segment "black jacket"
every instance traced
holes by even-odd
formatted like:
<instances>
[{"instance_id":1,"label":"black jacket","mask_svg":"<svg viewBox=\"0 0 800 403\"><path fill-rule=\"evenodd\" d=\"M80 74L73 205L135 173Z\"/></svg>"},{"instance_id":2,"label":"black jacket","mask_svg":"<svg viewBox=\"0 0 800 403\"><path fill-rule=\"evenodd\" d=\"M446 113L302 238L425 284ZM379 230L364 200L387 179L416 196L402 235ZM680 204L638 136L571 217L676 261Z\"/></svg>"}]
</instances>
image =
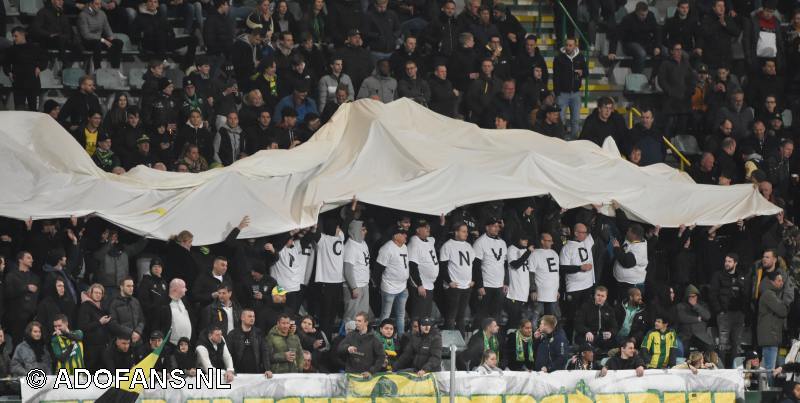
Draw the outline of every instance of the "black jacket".
<instances>
[{"instance_id":1,"label":"black jacket","mask_svg":"<svg viewBox=\"0 0 800 403\"><path fill-rule=\"evenodd\" d=\"M32 284L40 287L40 281L37 275L30 271L22 272L15 268L7 271L4 287L4 296L6 303L6 307L11 308L6 313L7 319L24 321L25 324L33 317L36 312L36 308L39 297L39 290L32 292L28 289L28 285Z\"/></svg>"},{"instance_id":2,"label":"black jacket","mask_svg":"<svg viewBox=\"0 0 800 403\"><path fill-rule=\"evenodd\" d=\"M548 124L543 119L537 121L533 127L533 131L551 137L559 138L560 139L564 139L565 133L565 129L564 125L560 120L554 124Z\"/></svg>"},{"instance_id":3,"label":"black jacket","mask_svg":"<svg viewBox=\"0 0 800 403\"><path fill-rule=\"evenodd\" d=\"M403 350L395 366L398 369L412 368L417 371L422 370L429 372L437 372L441 370L442 338L437 329L433 327L428 334L413 334L409 342Z\"/></svg>"},{"instance_id":4,"label":"black jacket","mask_svg":"<svg viewBox=\"0 0 800 403\"><path fill-rule=\"evenodd\" d=\"M227 15L221 15L215 9L208 14L205 22L203 35L205 44L207 49L207 54L212 55L217 55L222 54L227 56L230 52L234 39L234 24L232 19Z\"/></svg>"},{"instance_id":5,"label":"black jacket","mask_svg":"<svg viewBox=\"0 0 800 403\"><path fill-rule=\"evenodd\" d=\"M45 2L45 6L38 11L30 28L30 34L32 39L38 42L43 43L51 39L51 35L57 35L68 43L76 39L73 27L63 9L59 10L54 7L51 2Z\"/></svg>"},{"instance_id":6,"label":"black jacket","mask_svg":"<svg viewBox=\"0 0 800 403\"><path fill-rule=\"evenodd\" d=\"M372 332L362 334L357 331L350 332L337 348L337 353L345 358L345 371L349 373L357 373L368 372L372 374L379 372L383 367L385 357L385 353L382 344ZM357 347L357 353L352 353L348 352L348 348L352 346Z\"/></svg>"},{"instance_id":7,"label":"black jacket","mask_svg":"<svg viewBox=\"0 0 800 403\"><path fill-rule=\"evenodd\" d=\"M719 21L719 18L714 15L707 15L702 19L700 39L697 44L697 47L703 49L703 60L712 68L719 66L730 66L732 58L731 42L737 38L741 32L741 28L733 17L725 16L726 25L722 26Z\"/></svg>"},{"instance_id":8,"label":"black jacket","mask_svg":"<svg viewBox=\"0 0 800 403\"><path fill-rule=\"evenodd\" d=\"M246 335L239 326L228 333L226 337L228 348L233 360L235 370L240 373L240 365L247 345L251 346L260 374L271 368L270 361L270 347L263 333L260 329L254 327Z\"/></svg>"},{"instance_id":9,"label":"black jacket","mask_svg":"<svg viewBox=\"0 0 800 403\"><path fill-rule=\"evenodd\" d=\"M609 359L604 366L610 370L626 370L635 369L639 367L647 367L638 353L633 357L629 359L622 359L620 355L617 354Z\"/></svg>"},{"instance_id":10,"label":"black jacket","mask_svg":"<svg viewBox=\"0 0 800 403\"><path fill-rule=\"evenodd\" d=\"M339 56L345 61L343 71L346 74L351 78L355 89L359 89L363 81L372 73L374 66L370 52L364 48L347 45L337 51Z\"/></svg>"},{"instance_id":11,"label":"black jacket","mask_svg":"<svg viewBox=\"0 0 800 403\"><path fill-rule=\"evenodd\" d=\"M134 21L133 34L131 38L132 42L141 45L144 50L153 51L160 48L167 48L164 44L170 41L174 35L166 15L159 12L151 13L140 10L139 11Z\"/></svg>"},{"instance_id":12,"label":"black jacket","mask_svg":"<svg viewBox=\"0 0 800 403\"><path fill-rule=\"evenodd\" d=\"M604 332L611 332L612 336L616 334L619 327L613 307L607 303L600 306L596 305L593 301L586 301L576 313L574 326L576 335L582 340L586 333L591 332L596 336Z\"/></svg>"},{"instance_id":13,"label":"black jacket","mask_svg":"<svg viewBox=\"0 0 800 403\"><path fill-rule=\"evenodd\" d=\"M494 98L502 90L502 82L498 78L492 77L487 77L483 76L471 82L465 100L470 122L481 123L485 115L489 110L490 105Z\"/></svg>"},{"instance_id":14,"label":"black jacket","mask_svg":"<svg viewBox=\"0 0 800 403\"><path fill-rule=\"evenodd\" d=\"M116 344L112 343L103 351L103 360L104 368L112 372L118 369L130 369L137 362L132 345L127 352L123 352L117 349Z\"/></svg>"},{"instance_id":15,"label":"black jacket","mask_svg":"<svg viewBox=\"0 0 800 403\"><path fill-rule=\"evenodd\" d=\"M576 54L572 57L567 56L562 49L553 60L553 88L556 95L563 93L579 92L583 81L583 77L588 73L586 60L579 50L576 50ZM583 75L579 76L575 70L582 70Z\"/></svg>"},{"instance_id":16,"label":"black jacket","mask_svg":"<svg viewBox=\"0 0 800 403\"><path fill-rule=\"evenodd\" d=\"M751 281L751 276L743 273L741 268L737 268L733 275L724 270L719 270L714 272L711 277L709 302L712 310L715 313L734 311L739 312L747 312L749 307L750 295L752 290Z\"/></svg>"},{"instance_id":17,"label":"black jacket","mask_svg":"<svg viewBox=\"0 0 800 403\"><path fill-rule=\"evenodd\" d=\"M210 270L196 275L196 279L193 286L190 290L189 294L193 302L199 307L205 307L215 301L212 295L220 285L224 283L232 287L232 282L229 274L227 272L223 277L223 282L213 276Z\"/></svg>"},{"instance_id":18,"label":"black jacket","mask_svg":"<svg viewBox=\"0 0 800 403\"><path fill-rule=\"evenodd\" d=\"M609 42L609 48L612 53L617 50L617 41L639 43L648 54L652 54L653 49L661 45L661 28L652 12L649 11L644 21L640 20L636 12L631 12L624 17L617 28L617 35L612 35Z\"/></svg>"},{"instance_id":19,"label":"black jacket","mask_svg":"<svg viewBox=\"0 0 800 403\"><path fill-rule=\"evenodd\" d=\"M198 128L194 128L185 123L178 129L178 133L175 140L175 147L178 152L182 154L185 144L189 143L197 145L201 156L202 156L208 161L213 161L214 152L213 143L214 136L207 129L202 127Z\"/></svg>"},{"instance_id":20,"label":"black jacket","mask_svg":"<svg viewBox=\"0 0 800 403\"><path fill-rule=\"evenodd\" d=\"M549 71L544 58L541 53L541 52L537 46L534 50L533 56L529 54L523 49L516 58L513 67L513 74L518 83L524 82L533 78L533 73L534 67L540 67L542 71L542 79L546 84L549 80ZM522 38L518 38L519 41Z\"/></svg>"},{"instance_id":21,"label":"black jacket","mask_svg":"<svg viewBox=\"0 0 800 403\"><path fill-rule=\"evenodd\" d=\"M676 11L675 15L666 20L664 28L664 43L669 44L677 42L681 43L684 50L689 51L693 50L697 41L700 30L699 21L697 17L697 13L690 13L685 19L681 19Z\"/></svg>"},{"instance_id":22,"label":"black jacket","mask_svg":"<svg viewBox=\"0 0 800 403\"><path fill-rule=\"evenodd\" d=\"M392 10L387 10L381 13L374 9L368 11L365 20L364 34L365 36L364 41L371 51L385 53L393 52L397 44L397 40L400 36L400 21L398 15Z\"/></svg>"},{"instance_id":23,"label":"black jacket","mask_svg":"<svg viewBox=\"0 0 800 403\"><path fill-rule=\"evenodd\" d=\"M179 111L178 106L174 99L164 93L159 93L153 100L150 105L145 105L142 111L142 120L153 129L160 125L166 125L172 123L177 124Z\"/></svg>"},{"instance_id":24,"label":"black jacket","mask_svg":"<svg viewBox=\"0 0 800 403\"><path fill-rule=\"evenodd\" d=\"M212 325L221 328L224 334L226 334L232 329L228 329L228 317L220 301L215 301L204 308L200 314L200 325L202 330L208 330ZM240 327L241 307L233 300L231 306L233 317L233 323L235 329Z\"/></svg>"},{"instance_id":25,"label":"black jacket","mask_svg":"<svg viewBox=\"0 0 800 403\"><path fill-rule=\"evenodd\" d=\"M79 126L85 123L88 117L90 112L102 112L99 99L95 94L85 94L81 92L77 92L66 100L60 111L58 116L58 120L64 127Z\"/></svg>"},{"instance_id":26,"label":"black jacket","mask_svg":"<svg viewBox=\"0 0 800 403\"><path fill-rule=\"evenodd\" d=\"M454 117L456 110L455 110L458 99L453 91L453 85L448 79L442 80L434 76L427 82L430 89L430 101L429 105L430 109L436 112L449 117Z\"/></svg>"},{"instance_id":27,"label":"black jacket","mask_svg":"<svg viewBox=\"0 0 800 403\"><path fill-rule=\"evenodd\" d=\"M440 12L437 18L430 22L426 28L425 35L422 36L433 49L433 50L446 57L450 57L459 45L458 38L457 22L455 17L448 17L445 13Z\"/></svg>"},{"instance_id":28,"label":"black jacket","mask_svg":"<svg viewBox=\"0 0 800 403\"><path fill-rule=\"evenodd\" d=\"M606 137L613 137L618 145L625 144L628 140L628 130L625 124L625 120L620 114L613 112L607 121L603 122L598 116L598 111L595 109L585 121L579 138L583 140L589 140L601 147Z\"/></svg>"},{"instance_id":29,"label":"black jacket","mask_svg":"<svg viewBox=\"0 0 800 403\"><path fill-rule=\"evenodd\" d=\"M146 318L153 318L158 307L169 303L168 286L165 280L160 277L156 277L151 274L147 274L142 277L136 289L136 296L139 301Z\"/></svg>"},{"instance_id":30,"label":"black jacket","mask_svg":"<svg viewBox=\"0 0 800 403\"><path fill-rule=\"evenodd\" d=\"M78 315L77 328L83 331L84 335L83 342L87 345L106 345L111 340L110 333L110 321L103 326L99 321L100 318L109 314L106 310L99 308L93 303L89 301L85 301L79 306Z\"/></svg>"},{"instance_id":31,"label":"black jacket","mask_svg":"<svg viewBox=\"0 0 800 403\"><path fill-rule=\"evenodd\" d=\"M359 1L351 0L335 0L327 3L329 30L331 34L335 45L340 46L344 44L346 34L349 29L363 29L365 20L365 16L363 12ZM349 75L353 78L353 74L347 73Z\"/></svg>"},{"instance_id":32,"label":"black jacket","mask_svg":"<svg viewBox=\"0 0 800 403\"><path fill-rule=\"evenodd\" d=\"M471 73L479 72L478 63L478 57L474 48L469 48L459 47L453 52L452 56L448 58L448 79L452 81L454 87L463 93L469 88L471 81L469 77Z\"/></svg>"},{"instance_id":33,"label":"black jacket","mask_svg":"<svg viewBox=\"0 0 800 403\"><path fill-rule=\"evenodd\" d=\"M31 42L27 42L24 44L14 45L6 50L5 61L3 68L6 74L13 79L12 84L12 88L20 90L26 90L37 91L41 89L41 83L39 78L35 73L35 69L38 68L42 71L46 70L48 59L46 52L40 48L38 44Z\"/></svg>"}]
</instances>

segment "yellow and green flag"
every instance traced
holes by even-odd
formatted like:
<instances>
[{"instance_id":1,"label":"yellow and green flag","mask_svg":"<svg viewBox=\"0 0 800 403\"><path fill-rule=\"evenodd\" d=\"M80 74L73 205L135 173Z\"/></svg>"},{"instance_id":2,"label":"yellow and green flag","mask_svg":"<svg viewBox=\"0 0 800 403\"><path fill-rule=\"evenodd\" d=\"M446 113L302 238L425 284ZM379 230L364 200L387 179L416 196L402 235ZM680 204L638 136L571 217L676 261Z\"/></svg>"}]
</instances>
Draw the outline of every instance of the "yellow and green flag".
<instances>
[{"instance_id":1,"label":"yellow and green flag","mask_svg":"<svg viewBox=\"0 0 800 403\"><path fill-rule=\"evenodd\" d=\"M140 393L142 393L144 387L141 382L137 382L135 385L131 385L135 373L138 369L145 375L145 382L149 382L150 370L154 368L162 351L169 339L170 333L169 331L159 346L130 369L129 375L127 380L119 383L119 388L113 387L109 389L94 402L97 403L133 403L137 400Z\"/></svg>"}]
</instances>

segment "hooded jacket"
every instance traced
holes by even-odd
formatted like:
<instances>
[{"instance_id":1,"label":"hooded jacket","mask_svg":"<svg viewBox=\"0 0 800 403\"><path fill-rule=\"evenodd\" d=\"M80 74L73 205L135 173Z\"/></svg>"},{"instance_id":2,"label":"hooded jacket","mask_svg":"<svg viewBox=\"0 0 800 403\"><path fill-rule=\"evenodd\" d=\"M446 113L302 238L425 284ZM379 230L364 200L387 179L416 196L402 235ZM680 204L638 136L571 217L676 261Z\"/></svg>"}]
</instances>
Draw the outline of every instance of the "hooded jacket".
<instances>
[{"instance_id":1,"label":"hooded jacket","mask_svg":"<svg viewBox=\"0 0 800 403\"><path fill-rule=\"evenodd\" d=\"M711 313L705 303L699 301L692 307L688 302L689 294L697 294L699 297L699 290L694 286L690 284L685 291L684 300L676 306L677 316L677 328L679 336L682 340L688 340L695 337L710 345L714 344L713 340L707 332L708 322L711 317Z\"/></svg>"},{"instance_id":2,"label":"hooded jacket","mask_svg":"<svg viewBox=\"0 0 800 403\"><path fill-rule=\"evenodd\" d=\"M554 92L557 96L562 93L571 93L580 91L581 86L583 81L583 77L588 73L586 61L580 50L576 48L574 55L567 55L565 48L561 48L560 52L555 57L553 63L553 84ZM579 76L575 70L582 70L583 75Z\"/></svg>"},{"instance_id":3,"label":"hooded jacket","mask_svg":"<svg viewBox=\"0 0 800 403\"><path fill-rule=\"evenodd\" d=\"M395 366L398 369L412 368L416 371L423 370L427 372L437 372L441 370L442 338L439 332L435 327L431 327L429 334L416 333L412 335L410 341L404 349Z\"/></svg>"},{"instance_id":4,"label":"hooded jacket","mask_svg":"<svg viewBox=\"0 0 800 403\"><path fill-rule=\"evenodd\" d=\"M377 96L381 102L386 103L392 102L396 98L398 84L396 80L389 76L384 76L377 70L369 77L364 80L359 90L357 97L359 99Z\"/></svg>"},{"instance_id":5,"label":"hooded jacket","mask_svg":"<svg viewBox=\"0 0 800 403\"><path fill-rule=\"evenodd\" d=\"M250 77L255 73L255 68L259 61L261 55L260 46L255 45L250 42L248 34L242 34L235 40L231 49L231 63L234 68L234 72L237 82L243 84L249 82Z\"/></svg>"},{"instance_id":6,"label":"hooded jacket","mask_svg":"<svg viewBox=\"0 0 800 403\"><path fill-rule=\"evenodd\" d=\"M241 153L245 152L246 148L246 137L241 126L232 129L227 122L220 127L214 139L214 151L215 149L214 161L223 165L227 166L238 160Z\"/></svg>"},{"instance_id":7,"label":"hooded jacket","mask_svg":"<svg viewBox=\"0 0 800 403\"><path fill-rule=\"evenodd\" d=\"M783 337L783 327L789 312L789 307L781 298L781 294L786 292L785 289L782 291L774 287L768 279L764 280L768 282L764 291L760 298L758 306L758 318L757 341L759 346L780 346Z\"/></svg>"},{"instance_id":8,"label":"hooded jacket","mask_svg":"<svg viewBox=\"0 0 800 403\"><path fill-rule=\"evenodd\" d=\"M125 245L113 244L110 241L103 244L92 256L100 262L95 272L95 281L106 287L116 288L121 280L130 275L129 264L130 258L139 254L146 246L148 242L147 238L142 238L134 243Z\"/></svg>"}]
</instances>

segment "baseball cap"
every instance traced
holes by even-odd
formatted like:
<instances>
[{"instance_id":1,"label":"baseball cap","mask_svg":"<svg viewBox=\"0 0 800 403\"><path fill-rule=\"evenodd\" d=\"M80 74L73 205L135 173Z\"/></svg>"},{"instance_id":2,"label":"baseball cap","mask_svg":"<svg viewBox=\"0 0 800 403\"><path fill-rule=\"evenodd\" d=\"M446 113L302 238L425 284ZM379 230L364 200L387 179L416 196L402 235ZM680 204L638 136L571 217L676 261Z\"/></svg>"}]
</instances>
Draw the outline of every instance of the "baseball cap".
<instances>
[{"instance_id":1,"label":"baseball cap","mask_svg":"<svg viewBox=\"0 0 800 403\"><path fill-rule=\"evenodd\" d=\"M156 330L151 332L150 337L151 341L153 339L163 339L164 337L163 333L160 331Z\"/></svg>"},{"instance_id":2,"label":"baseball cap","mask_svg":"<svg viewBox=\"0 0 800 403\"><path fill-rule=\"evenodd\" d=\"M556 105L548 105L543 108L544 113L559 112L561 111L560 107Z\"/></svg>"},{"instance_id":3,"label":"baseball cap","mask_svg":"<svg viewBox=\"0 0 800 403\"><path fill-rule=\"evenodd\" d=\"M97 142L102 142L111 139L108 133L104 132L100 132L97 137Z\"/></svg>"},{"instance_id":4,"label":"baseball cap","mask_svg":"<svg viewBox=\"0 0 800 403\"><path fill-rule=\"evenodd\" d=\"M272 295L277 295L284 296L288 293L287 292L283 287L279 286L275 286L272 290Z\"/></svg>"},{"instance_id":5,"label":"baseball cap","mask_svg":"<svg viewBox=\"0 0 800 403\"><path fill-rule=\"evenodd\" d=\"M407 229L406 231L403 227L397 226L393 228L391 234L393 236L397 234L408 234Z\"/></svg>"},{"instance_id":6,"label":"baseball cap","mask_svg":"<svg viewBox=\"0 0 800 403\"><path fill-rule=\"evenodd\" d=\"M184 76L182 82L182 87L192 86L196 85L194 83L194 80L189 76Z\"/></svg>"},{"instance_id":7,"label":"baseball cap","mask_svg":"<svg viewBox=\"0 0 800 403\"><path fill-rule=\"evenodd\" d=\"M419 322L420 327L421 326L432 326L434 325L434 321L432 318L428 317L424 318Z\"/></svg>"},{"instance_id":8,"label":"baseball cap","mask_svg":"<svg viewBox=\"0 0 800 403\"><path fill-rule=\"evenodd\" d=\"M136 141L136 144L150 143L150 138L146 134L142 134Z\"/></svg>"},{"instance_id":9,"label":"baseball cap","mask_svg":"<svg viewBox=\"0 0 800 403\"><path fill-rule=\"evenodd\" d=\"M709 73L709 69L707 65L701 63L698 67L698 73Z\"/></svg>"},{"instance_id":10,"label":"baseball cap","mask_svg":"<svg viewBox=\"0 0 800 403\"><path fill-rule=\"evenodd\" d=\"M347 37L351 37L357 35L361 35L360 31L359 30L354 28L347 31L346 34Z\"/></svg>"}]
</instances>

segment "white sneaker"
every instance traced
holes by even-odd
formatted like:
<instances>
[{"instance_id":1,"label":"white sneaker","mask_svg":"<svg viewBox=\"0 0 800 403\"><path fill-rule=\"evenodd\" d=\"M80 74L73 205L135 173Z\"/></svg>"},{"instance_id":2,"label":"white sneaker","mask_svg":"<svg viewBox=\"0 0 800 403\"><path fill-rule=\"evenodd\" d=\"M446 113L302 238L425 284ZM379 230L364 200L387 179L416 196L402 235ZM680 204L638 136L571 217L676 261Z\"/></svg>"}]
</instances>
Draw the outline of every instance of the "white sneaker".
<instances>
[{"instance_id":1,"label":"white sneaker","mask_svg":"<svg viewBox=\"0 0 800 403\"><path fill-rule=\"evenodd\" d=\"M120 79L123 80L123 81L128 79L128 77L123 74L121 70L118 70L117 73Z\"/></svg>"}]
</instances>

